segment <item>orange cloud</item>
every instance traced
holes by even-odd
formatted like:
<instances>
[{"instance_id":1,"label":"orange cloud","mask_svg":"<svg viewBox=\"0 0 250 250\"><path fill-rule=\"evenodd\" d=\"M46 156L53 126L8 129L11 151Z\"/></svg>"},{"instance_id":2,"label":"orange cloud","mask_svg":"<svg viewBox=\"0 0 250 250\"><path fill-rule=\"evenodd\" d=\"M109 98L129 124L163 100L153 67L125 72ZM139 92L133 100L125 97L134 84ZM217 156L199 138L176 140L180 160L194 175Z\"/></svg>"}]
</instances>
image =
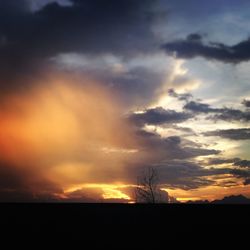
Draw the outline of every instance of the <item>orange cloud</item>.
<instances>
[{"instance_id":1,"label":"orange cloud","mask_svg":"<svg viewBox=\"0 0 250 250\"><path fill-rule=\"evenodd\" d=\"M25 93L11 94L2 98L0 106L0 160L12 166L26 171L30 170L27 175L35 173L42 178L57 184L64 189L70 188L72 185L84 183L98 182L102 183L116 181L123 176L125 163L132 153L136 152L136 143L133 138L133 132L127 123L121 116L121 107L118 100L102 86L93 80L64 76L48 77L47 81L38 82L35 87Z\"/></svg>"}]
</instances>

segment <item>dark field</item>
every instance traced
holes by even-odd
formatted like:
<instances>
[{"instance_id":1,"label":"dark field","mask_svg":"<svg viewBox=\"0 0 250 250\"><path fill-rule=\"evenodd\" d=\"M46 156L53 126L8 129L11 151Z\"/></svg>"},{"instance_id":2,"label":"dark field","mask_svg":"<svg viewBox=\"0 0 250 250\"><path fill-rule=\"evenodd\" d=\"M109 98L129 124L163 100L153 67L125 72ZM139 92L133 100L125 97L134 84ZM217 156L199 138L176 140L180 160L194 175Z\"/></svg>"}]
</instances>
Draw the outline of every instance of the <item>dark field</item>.
<instances>
[{"instance_id":1,"label":"dark field","mask_svg":"<svg viewBox=\"0 0 250 250\"><path fill-rule=\"evenodd\" d=\"M114 244L114 241L122 242L123 245L130 245L132 241L141 244L165 244L168 242L181 244L199 239L207 240L224 239L223 235L233 243L238 237L246 239L248 232L247 228L250 223L249 213L250 209L250 205L198 205L184 204L144 205L104 204L1 204L1 226L6 236L25 234L27 237L21 237L22 242L30 238L34 238L41 242L48 238L57 241L61 243L65 241L75 243L91 243L93 246L100 245L104 246Z\"/></svg>"},{"instance_id":2,"label":"dark field","mask_svg":"<svg viewBox=\"0 0 250 250\"><path fill-rule=\"evenodd\" d=\"M83 222L90 225L97 223L101 225L106 225L119 224L123 225L136 224L147 224L151 223L157 225L157 224L166 222L172 224L180 223L203 224L232 224L230 223L242 224L249 223L250 219L248 215L250 211L250 205L232 205L210 204L154 204L150 205L146 204L104 204L60 203L7 203L0 205L1 213L1 223L9 223L11 222L17 224L21 223L28 224L33 224L34 220L41 225L56 222L55 226L65 222L75 224L80 224Z\"/></svg>"}]
</instances>

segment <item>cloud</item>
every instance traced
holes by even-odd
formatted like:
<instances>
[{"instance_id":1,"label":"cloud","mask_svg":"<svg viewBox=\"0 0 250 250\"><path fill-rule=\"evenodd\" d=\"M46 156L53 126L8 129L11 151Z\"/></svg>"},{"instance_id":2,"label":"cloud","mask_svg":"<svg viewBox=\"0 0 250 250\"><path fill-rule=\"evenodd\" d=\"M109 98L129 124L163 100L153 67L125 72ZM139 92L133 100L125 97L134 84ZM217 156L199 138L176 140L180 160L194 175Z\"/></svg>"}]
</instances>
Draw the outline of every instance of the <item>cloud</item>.
<instances>
[{"instance_id":1,"label":"cloud","mask_svg":"<svg viewBox=\"0 0 250 250\"><path fill-rule=\"evenodd\" d=\"M65 192L68 188L86 183L111 183L115 181L127 183L134 183L138 169L151 165L158 164L163 161L192 159L199 156L219 154L218 150L204 148L192 142L189 142L178 136L172 136L164 138L154 133L150 133L142 130L141 125L135 124L121 115L121 110L119 101L99 83L86 78L71 76L62 74L44 77L33 87L21 93L11 93L2 98L0 113L1 118L0 129L0 158L7 164L3 167L13 166L13 169L22 169L22 174L16 171L16 177L25 183L32 183L25 186L24 192L22 187L15 189L14 193L23 192L31 197L39 197L43 199L53 199L79 201L86 201L90 198L99 199L97 194L90 196L88 192L76 193L65 197ZM163 111L164 120L170 119L179 121L178 112L167 112ZM8 197L9 191L2 187L2 197Z\"/></svg>"},{"instance_id":2,"label":"cloud","mask_svg":"<svg viewBox=\"0 0 250 250\"><path fill-rule=\"evenodd\" d=\"M212 180L210 177L218 175L222 175L230 173L231 170L227 168L215 169L217 168L205 168L194 162L185 160L174 160L172 161L167 161L163 163L156 165L157 169L159 169L162 184L165 184L170 187L179 188L186 190L195 189L211 185L215 185L216 181Z\"/></svg>"},{"instance_id":3,"label":"cloud","mask_svg":"<svg viewBox=\"0 0 250 250\"><path fill-rule=\"evenodd\" d=\"M243 184L245 185L249 185L250 183L250 178L248 179L246 179Z\"/></svg>"},{"instance_id":4,"label":"cloud","mask_svg":"<svg viewBox=\"0 0 250 250\"><path fill-rule=\"evenodd\" d=\"M31 184L33 179L38 183L43 182L37 189L33 190L33 185L26 186L30 193L37 195L46 190L47 182L57 186L64 190L71 186L88 182L103 183L126 180L125 170L126 162L137 147L137 143L133 137L133 131L127 120L123 119L120 114L119 103L115 101L107 91L103 89L101 85L88 79L69 78L63 75L50 78L46 82L42 82L34 88L21 94L12 94L2 98L0 113L1 120L0 127L0 160L6 163L3 167L7 171L10 167L15 172L14 178ZM2 183L11 177L3 177ZM122 131L122 133L114 133L114 131ZM83 87L81 81L85 82ZM34 183L34 187L39 185ZM111 150L103 150L106 148Z\"/></svg>"},{"instance_id":5,"label":"cloud","mask_svg":"<svg viewBox=\"0 0 250 250\"><path fill-rule=\"evenodd\" d=\"M216 60L221 61L227 63L238 63L250 60L250 40L248 39L240 42L232 46L229 46L222 43L210 42L207 44L203 41L203 37L199 34L191 34L187 36L187 38L182 40L178 40L164 44L162 47L166 52L166 53L171 54L176 53L177 57L184 58L188 59L196 57L203 57L210 60Z\"/></svg>"},{"instance_id":6,"label":"cloud","mask_svg":"<svg viewBox=\"0 0 250 250\"><path fill-rule=\"evenodd\" d=\"M88 189L86 188L81 188L65 194L66 198L67 201L72 202L81 202L90 203L94 203L98 202L103 201L103 196L102 198L103 191L99 188Z\"/></svg>"},{"instance_id":7,"label":"cloud","mask_svg":"<svg viewBox=\"0 0 250 250\"><path fill-rule=\"evenodd\" d=\"M174 89L169 89L168 92L169 96L174 97L181 101L188 101L191 97L192 99L192 94L188 93L180 94L176 93Z\"/></svg>"},{"instance_id":8,"label":"cloud","mask_svg":"<svg viewBox=\"0 0 250 250\"><path fill-rule=\"evenodd\" d=\"M163 161L191 159L199 156L216 155L220 153L220 150L209 149L203 148L197 145L192 142L187 142L178 136L171 136L164 138L154 133L148 132L142 130L138 130L135 139L141 142L138 148L138 153L135 155L136 157L134 164L135 168L139 168L142 166L153 164L158 164Z\"/></svg>"},{"instance_id":9,"label":"cloud","mask_svg":"<svg viewBox=\"0 0 250 250\"><path fill-rule=\"evenodd\" d=\"M154 21L155 14L151 7L155 2L151 0L141 1L123 0L118 2L114 0L105 1L97 0L92 1L71 0L72 5L61 5L56 2L50 3L45 6L41 9L35 12L31 11L28 2L23 0L17 3L13 0L3 0L0 4L0 35L1 41L0 52L1 60L0 58L1 88L9 89L12 82L19 78L19 84L14 85L15 89L27 81L20 82L20 76L36 74L48 66L48 59L60 53L68 53L70 52L83 53L90 56L98 54L113 54L121 56L132 56L154 49L155 37L151 28Z\"/></svg>"},{"instance_id":10,"label":"cloud","mask_svg":"<svg viewBox=\"0 0 250 250\"><path fill-rule=\"evenodd\" d=\"M96 82L85 83L85 87L76 83L76 79L68 79L63 76L54 79L50 79L45 86L43 81L40 88L28 92L24 95L7 96L2 102L0 131L5 131L0 134L0 157L13 167L23 169L22 174L14 171L18 179L31 184L27 186L24 193L30 195L25 200L34 198L41 199L94 202L102 200L102 190L93 190L93 193L86 189L65 194L64 190L68 187L85 183L109 183L115 180L127 183L134 183L137 171L148 166L166 166L167 174L161 173L162 178L162 184L167 184L185 189L191 189L212 184L214 182L204 177L223 173L227 170L204 170L197 164L188 162L199 156L215 155L219 154L220 150L207 149L190 141L185 140L179 136L162 137L154 133L144 131L141 127L145 121L136 126L131 126L131 121L120 116L119 104ZM156 113L156 121L154 116L150 119L158 124L159 122L171 120L170 124L181 119L175 117L178 112L171 112L164 110L158 114L158 110L151 109ZM27 181L27 175L31 179L36 179L36 183L44 183L39 185ZM2 197L8 197L9 192L2 188ZM19 186L14 193L24 190ZM17 107L21 115L14 113ZM114 131L122 131L122 133L114 133ZM31 189L34 185L37 189ZM36 171L40 176L35 175ZM52 85L47 85L49 81Z\"/></svg>"},{"instance_id":11,"label":"cloud","mask_svg":"<svg viewBox=\"0 0 250 250\"><path fill-rule=\"evenodd\" d=\"M250 161L248 160L239 160L235 162L234 161L234 166L235 166L246 168L250 168Z\"/></svg>"},{"instance_id":12,"label":"cloud","mask_svg":"<svg viewBox=\"0 0 250 250\"><path fill-rule=\"evenodd\" d=\"M181 62L167 57L162 53L153 53L149 55L143 55L129 58L128 60L124 60L116 55L97 55L90 57L82 54L71 53L61 54L53 58L52 60L60 70L72 73L79 72L84 75L96 79L111 90L124 104L129 109L136 110L151 106L155 106L161 98L165 97L170 86L174 86L178 89L193 89L199 82L191 78L191 76L185 73L179 73L185 70L184 69ZM188 93L178 94L179 98L186 98L192 95Z\"/></svg>"},{"instance_id":13,"label":"cloud","mask_svg":"<svg viewBox=\"0 0 250 250\"><path fill-rule=\"evenodd\" d=\"M159 19L155 1L151 0L140 1L124 0L119 1L83 0L60 1L38 0L36 7L30 5L31 1L2 0L0 4L0 86L1 98L0 107L0 200L50 200L67 199L71 201L84 201L94 202L103 199L103 191L100 187L92 190L81 188L81 184L118 182L133 183L138 169L150 166L157 166L163 171L162 183L186 189L190 189L215 184L209 177L228 173L228 169L205 169L195 162L199 156L217 156L221 151L206 148L207 145L199 145L195 142L186 140L184 136L161 136L143 130L144 125L164 126L194 135L192 129L178 127L178 123L184 123L199 114L213 115L210 119L249 121L249 112L228 108L214 108L207 104L192 101L191 93L178 93L169 88L168 95L185 102L184 111L178 111L161 107L153 108L146 108L165 94L169 86L190 89L195 83L181 66L181 60L169 59L169 65L161 57L167 58L164 52L158 51L159 40L154 29L155 22ZM249 59L236 57L245 45L248 51L248 40L232 47L216 43L206 43L200 34L191 34L184 40L177 41L178 55L188 58L199 56L235 63ZM81 68L68 68L58 63L64 56L77 55L90 63ZM132 113L128 119L122 115L125 108L127 112L132 107L145 108L143 113ZM207 132L220 134L225 137L237 137L235 130L227 132L221 130ZM216 160L213 164L234 163L232 159ZM63 71L79 76L78 80L65 77ZM238 159L237 169L248 166L243 160ZM238 136L247 137L246 129L238 132ZM174 47L169 44L163 47L173 53ZM109 201L124 201L124 198L109 198ZM77 187L74 191L65 193L72 185ZM88 80L92 77L99 79L101 83ZM242 103L248 108L248 100ZM177 65L171 66L171 61ZM113 193L122 191L117 189ZM70 57L75 62L75 57ZM152 53L158 60L153 58Z\"/></svg>"},{"instance_id":14,"label":"cloud","mask_svg":"<svg viewBox=\"0 0 250 250\"><path fill-rule=\"evenodd\" d=\"M250 138L250 129L248 128L241 128L239 129L230 129L220 130L210 131L203 133L206 136L217 136L228 139L235 140L249 140Z\"/></svg>"},{"instance_id":15,"label":"cloud","mask_svg":"<svg viewBox=\"0 0 250 250\"><path fill-rule=\"evenodd\" d=\"M244 99L242 103L245 107L249 108L250 106L250 100Z\"/></svg>"},{"instance_id":16,"label":"cloud","mask_svg":"<svg viewBox=\"0 0 250 250\"><path fill-rule=\"evenodd\" d=\"M24 200L40 199L45 200L61 200L94 202L103 198L100 190L96 190L95 194L86 189L78 192L66 193L67 188L88 183L108 183L116 181L128 183L134 183L137 171L147 165L159 164L163 161L192 159L199 156L219 154L220 151L201 147L193 142L189 142L178 136L172 136L164 138L154 133L143 131L141 127L144 123L136 126L120 115L119 103L101 85L88 79L80 79L63 75L55 75L45 81L41 80L35 87L21 94L11 94L2 99L1 103L0 146L0 158L6 162L4 169L8 170L12 169L18 182L11 185L16 187L13 191L13 200L21 198L20 191ZM151 111L156 112L157 119L153 118L146 118L156 123L170 120L169 124L181 120L178 112L161 111L156 109ZM11 196L5 187L1 188L3 200ZM12 180L11 176L2 174L3 180ZM114 131L122 131L122 133L114 133ZM20 186L19 181L26 185ZM15 169L22 169L21 173ZM6 185L9 189L11 184ZM81 81L85 82L84 87Z\"/></svg>"},{"instance_id":17,"label":"cloud","mask_svg":"<svg viewBox=\"0 0 250 250\"><path fill-rule=\"evenodd\" d=\"M110 90L115 92L120 98L126 107L138 108L147 106L150 103L156 100L162 93L163 86L166 84L165 81L166 75L171 74L168 72L161 71L151 67L143 66L136 66L127 69L125 65L119 73L114 72L113 70L107 67L107 68L102 64L102 69L96 69L82 70L103 82L106 85L110 86Z\"/></svg>"},{"instance_id":18,"label":"cloud","mask_svg":"<svg viewBox=\"0 0 250 250\"><path fill-rule=\"evenodd\" d=\"M194 101L189 101L191 102L186 103L183 108L190 111L194 113L205 113L203 114L215 113L215 115L208 117L208 119L215 120L234 121L246 121L246 122L250 121L250 112L248 111L243 111L236 109L224 107L225 108L213 108L208 104L198 102Z\"/></svg>"},{"instance_id":19,"label":"cloud","mask_svg":"<svg viewBox=\"0 0 250 250\"><path fill-rule=\"evenodd\" d=\"M45 6L50 3L56 2L61 5L64 6L68 6L72 5L72 1L70 0L28 0L29 2L30 7L32 11L36 11L43 8Z\"/></svg>"},{"instance_id":20,"label":"cloud","mask_svg":"<svg viewBox=\"0 0 250 250\"><path fill-rule=\"evenodd\" d=\"M221 158L208 158L205 163L206 164L209 166L225 164L232 164L232 166L237 167L239 167L231 170L230 169L230 173L238 177L248 177L248 176L250 173L249 171L250 167L250 161L248 160L243 160L239 158L231 158L227 159ZM224 184L225 183L222 183L222 187ZM247 169L242 169L242 168L246 168Z\"/></svg>"},{"instance_id":21,"label":"cloud","mask_svg":"<svg viewBox=\"0 0 250 250\"><path fill-rule=\"evenodd\" d=\"M14 0L11 0L7 1L3 0L2 2L1 0L1 10L4 18L7 18L8 15L18 15L22 13L28 12L29 10L29 1L27 0L21 0L18 2Z\"/></svg>"},{"instance_id":22,"label":"cloud","mask_svg":"<svg viewBox=\"0 0 250 250\"><path fill-rule=\"evenodd\" d=\"M41 176L32 169L22 168L15 166L9 164L5 162L0 162L0 202L25 202L34 201L32 202L39 201L59 201L62 194L63 194L63 190L57 184L46 179Z\"/></svg>"},{"instance_id":23,"label":"cloud","mask_svg":"<svg viewBox=\"0 0 250 250\"><path fill-rule=\"evenodd\" d=\"M250 177L250 172L249 170L237 169L233 169L232 171L231 169L231 174L232 174L238 178L246 178Z\"/></svg>"},{"instance_id":24,"label":"cloud","mask_svg":"<svg viewBox=\"0 0 250 250\"><path fill-rule=\"evenodd\" d=\"M229 159L219 158L209 158L206 163L208 164L206 165L219 165L227 163L234 163L241 160L239 159L241 158L233 158Z\"/></svg>"},{"instance_id":25,"label":"cloud","mask_svg":"<svg viewBox=\"0 0 250 250\"><path fill-rule=\"evenodd\" d=\"M241 110L225 108L221 110L221 114L217 114L210 118L216 120L234 121L243 121L247 122L250 121L250 112L246 111L241 111Z\"/></svg>"},{"instance_id":26,"label":"cloud","mask_svg":"<svg viewBox=\"0 0 250 250\"><path fill-rule=\"evenodd\" d=\"M141 126L145 124L150 125L154 125L171 124L180 123L192 118L192 114L190 114L182 112L177 112L173 110L167 110L161 107L158 107L154 108L145 110L143 113L134 113L130 116L130 120L131 120L136 124L140 124Z\"/></svg>"},{"instance_id":27,"label":"cloud","mask_svg":"<svg viewBox=\"0 0 250 250\"><path fill-rule=\"evenodd\" d=\"M224 110L222 109L211 108L210 105L206 104L193 101L189 101L191 102L186 103L183 108L187 110L189 110L193 112L200 113L212 113L221 112Z\"/></svg>"}]
</instances>

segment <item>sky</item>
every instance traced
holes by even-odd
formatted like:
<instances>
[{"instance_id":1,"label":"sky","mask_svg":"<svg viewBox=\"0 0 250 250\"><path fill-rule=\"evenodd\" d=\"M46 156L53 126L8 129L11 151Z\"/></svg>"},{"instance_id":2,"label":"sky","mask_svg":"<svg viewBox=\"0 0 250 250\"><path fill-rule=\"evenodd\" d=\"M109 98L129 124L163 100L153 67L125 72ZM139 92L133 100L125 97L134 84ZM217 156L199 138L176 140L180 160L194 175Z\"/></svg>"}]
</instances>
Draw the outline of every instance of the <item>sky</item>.
<instances>
[{"instance_id":1,"label":"sky","mask_svg":"<svg viewBox=\"0 0 250 250\"><path fill-rule=\"evenodd\" d=\"M145 169L153 168L158 171L160 188L168 202L172 196L179 201L220 199L225 196L242 194L250 198L250 73L250 26L249 1L241 0L182 1L178 0L57 0L0 0L0 201L35 201L98 202L133 202L137 178Z\"/></svg>"}]
</instances>

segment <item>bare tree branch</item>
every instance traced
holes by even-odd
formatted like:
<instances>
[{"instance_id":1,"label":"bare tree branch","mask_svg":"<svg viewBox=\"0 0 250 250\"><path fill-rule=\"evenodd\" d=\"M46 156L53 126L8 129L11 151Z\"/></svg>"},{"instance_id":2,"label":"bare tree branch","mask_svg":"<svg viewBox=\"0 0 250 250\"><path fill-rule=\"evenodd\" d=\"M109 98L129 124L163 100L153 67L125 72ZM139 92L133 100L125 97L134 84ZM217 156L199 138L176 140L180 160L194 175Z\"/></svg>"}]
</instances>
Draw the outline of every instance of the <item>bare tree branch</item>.
<instances>
[{"instance_id":1,"label":"bare tree branch","mask_svg":"<svg viewBox=\"0 0 250 250\"><path fill-rule=\"evenodd\" d=\"M153 203L162 202L162 198L161 193L162 192L159 187L159 182L158 173L156 169L152 168L147 168L142 175L137 177L137 186L135 190L135 201L138 203Z\"/></svg>"}]
</instances>

